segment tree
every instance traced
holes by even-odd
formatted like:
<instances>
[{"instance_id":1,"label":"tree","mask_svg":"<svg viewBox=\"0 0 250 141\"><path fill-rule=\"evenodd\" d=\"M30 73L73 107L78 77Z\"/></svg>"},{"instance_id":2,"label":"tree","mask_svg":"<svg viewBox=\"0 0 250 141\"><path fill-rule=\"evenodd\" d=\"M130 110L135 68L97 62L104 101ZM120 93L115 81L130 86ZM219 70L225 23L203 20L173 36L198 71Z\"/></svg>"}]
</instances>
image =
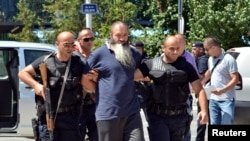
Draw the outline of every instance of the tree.
<instances>
[{"instance_id":1,"label":"tree","mask_svg":"<svg viewBox=\"0 0 250 141\"><path fill-rule=\"evenodd\" d=\"M19 41L24 41L31 42L36 41L38 40L36 36L32 31L33 31L34 27L37 23L38 26L40 23L40 21L38 20L35 12L31 10L30 5L31 4L29 0L21 0L17 3L17 7L19 10L19 14L15 17L14 18L16 21L21 22L23 23L24 27L23 27L21 32L17 33L11 33L9 34L10 38L12 38Z\"/></svg>"},{"instance_id":2,"label":"tree","mask_svg":"<svg viewBox=\"0 0 250 141\"><path fill-rule=\"evenodd\" d=\"M189 32L189 40L202 40L208 36L212 36L216 37L220 41L223 48L228 49L232 47L246 45L246 41L249 41L250 21L250 17L249 15L250 11L249 6L250 8L250 0L211 0L207 1L197 0L186 0L186 5L187 3L190 9L188 15L189 19L188 24L190 28Z\"/></svg>"},{"instance_id":3,"label":"tree","mask_svg":"<svg viewBox=\"0 0 250 141\"><path fill-rule=\"evenodd\" d=\"M45 0L45 2L43 5L43 11L48 13L50 17L51 21L50 22L51 26L52 24L53 34L48 35L48 42L52 43L56 40L56 36L59 32L66 31L64 30L70 31L76 35L77 35L78 31L84 27L85 27L85 19L84 15L79 12L82 1L81 3L82 0L56 0L58 1L52 0Z\"/></svg>"},{"instance_id":4,"label":"tree","mask_svg":"<svg viewBox=\"0 0 250 141\"><path fill-rule=\"evenodd\" d=\"M152 28L146 28L142 31L144 31L143 37L137 38L141 40L145 43L146 47L145 48L148 55L152 57L160 55L162 52L162 48L161 48L164 38L168 35L177 33L178 25L177 26L178 20L178 1L176 0L144 0L145 6L147 9L144 13L145 16L151 17L151 21L155 24Z\"/></svg>"},{"instance_id":5,"label":"tree","mask_svg":"<svg viewBox=\"0 0 250 141\"><path fill-rule=\"evenodd\" d=\"M121 20L127 22L128 22L135 17L136 6L129 2L125 2L125 0L115 0L113 1L105 0L101 2L97 0L93 0L92 3L94 3L98 4L98 9L99 13L95 15L92 15L92 28L98 36L96 38L95 42L95 46L98 47L103 44L108 37L109 35L109 29L112 22L116 20ZM71 31L76 34L81 28L85 27L85 14L81 14L79 10L80 10L80 5L82 4L81 0L60 0L56 1L52 0L45 0L46 2L44 5L44 10L49 13L50 13L51 17L51 22L55 31L53 35L54 36L49 38L54 40L56 35L60 32L64 30L68 30Z\"/></svg>"}]
</instances>

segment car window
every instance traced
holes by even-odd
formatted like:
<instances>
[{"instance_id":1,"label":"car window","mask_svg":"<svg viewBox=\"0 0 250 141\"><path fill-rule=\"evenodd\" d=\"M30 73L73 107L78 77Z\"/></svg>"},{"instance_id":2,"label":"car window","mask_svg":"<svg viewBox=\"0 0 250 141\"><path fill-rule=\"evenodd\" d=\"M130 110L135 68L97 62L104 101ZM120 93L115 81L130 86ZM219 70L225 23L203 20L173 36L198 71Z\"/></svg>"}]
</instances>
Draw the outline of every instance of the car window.
<instances>
[{"instance_id":1,"label":"car window","mask_svg":"<svg viewBox=\"0 0 250 141\"><path fill-rule=\"evenodd\" d=\"M4 60L4 51L0 50L0 78L4 78L4 77L8 76L7 73L7 72Z\"/></svg>"},{"instance_id":2,"label":"car window","mask_svg":"<svg viewBox=\"0 0 250 141\"><path fill-rule=\"evenodd\" d=\"M42 56L50 53L50 51L38 50L30 50L26 49L25 51L24 49L25 64L26 66L30 64L36 59Z\"/></svg>"},{"instance_id":3,"label":"car window","mask_svg":"<svg viewBox=\"0 0 250 141\"><path fill-rule=\"evenodd\" d=\"M236 57L238 57L240 53L238 52L226 52L231 55L236 59L238 58Z\"/></svg>"}]
</instances>

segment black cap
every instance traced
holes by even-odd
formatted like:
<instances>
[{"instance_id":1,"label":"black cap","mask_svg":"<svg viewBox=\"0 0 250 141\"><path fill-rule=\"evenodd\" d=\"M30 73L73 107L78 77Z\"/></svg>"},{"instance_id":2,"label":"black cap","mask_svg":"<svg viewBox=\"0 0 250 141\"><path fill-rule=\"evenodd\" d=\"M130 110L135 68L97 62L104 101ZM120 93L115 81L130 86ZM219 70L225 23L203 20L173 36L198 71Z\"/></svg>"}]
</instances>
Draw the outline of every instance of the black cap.
<instances>
[{"instance_id":1,"label":"black cap","mask_svg":"<svg viewBox=\"0 0 250 141\"><path fill-rule=\"evenodd\" d=\"M144 45L141 41L137 41L132 44L132 45L136 47L142 47L143 49Z\"/></svg>"},{"instance_id":2,"label":"black cap","mask_svg":"<svg viewBox=\"0 0 250 141\"><path fill-rule=\"evenodd\" d=\"M192 45L192 47L199 47L204 48L203 43L201 42L194 42Z\"/></svg>"}]
</instances>

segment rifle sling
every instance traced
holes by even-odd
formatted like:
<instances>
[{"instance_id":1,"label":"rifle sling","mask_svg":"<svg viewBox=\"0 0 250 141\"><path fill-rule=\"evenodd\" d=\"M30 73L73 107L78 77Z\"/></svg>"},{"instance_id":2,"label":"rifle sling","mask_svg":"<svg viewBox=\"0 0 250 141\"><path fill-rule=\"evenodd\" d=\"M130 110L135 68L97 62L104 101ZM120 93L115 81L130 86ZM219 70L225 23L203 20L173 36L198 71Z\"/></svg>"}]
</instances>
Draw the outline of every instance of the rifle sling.
<instances>
[{"instance_id":1,"label":"rifle sling","mask_svg":"<svg viewBox=\"0 0 250 141\"><path fill-rule=\"evenodd\" d=\"M63 94L63 93L65 86L69 71L69 70L71 63L71 58L70 58L68 63L66 69L64 76L63 82L60 93L59 97L56 111L55 115L54 122L55 123L57 115L61 102Z\"/></svg>"}]
</instances>

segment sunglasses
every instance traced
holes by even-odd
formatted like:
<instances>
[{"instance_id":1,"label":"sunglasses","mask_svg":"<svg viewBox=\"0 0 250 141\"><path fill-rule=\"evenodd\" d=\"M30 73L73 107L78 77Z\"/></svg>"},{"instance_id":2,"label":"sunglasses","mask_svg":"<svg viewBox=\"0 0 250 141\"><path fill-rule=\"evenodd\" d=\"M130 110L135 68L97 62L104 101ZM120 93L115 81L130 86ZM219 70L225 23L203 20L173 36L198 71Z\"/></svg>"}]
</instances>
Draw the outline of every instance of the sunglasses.
<instances>
[{"instance_id":1,"label":"sunglasses","mask_svg":"<svg viewBox=\"0 0 250 141\"><path fill-rule=\"evenodd\" d=\"M70 43L65 43L62 45L66 48L73 48L75 44L74 43L74 42Z\"/></svg>"},{"instance_id":2,"label":"sunglasses","mask_svg":"<svg viewBox=\"0 0 250 141\"><path fill-rule=\"evenodd\" d=\"M93 37L89 37L91 38L83 38L82 40L85 42L94 41L95 38Z\"/></svg>"},{"instance_id":3,"label":"sunglasses","mask_svg":"<svg viewBox=\"0 0 250 141\"><path fill-rule=\"evenodd\" d=\"M213 46L208 47L210 48L205 48L205 51L209 51Z\"/></svg>"}]
</instances>

